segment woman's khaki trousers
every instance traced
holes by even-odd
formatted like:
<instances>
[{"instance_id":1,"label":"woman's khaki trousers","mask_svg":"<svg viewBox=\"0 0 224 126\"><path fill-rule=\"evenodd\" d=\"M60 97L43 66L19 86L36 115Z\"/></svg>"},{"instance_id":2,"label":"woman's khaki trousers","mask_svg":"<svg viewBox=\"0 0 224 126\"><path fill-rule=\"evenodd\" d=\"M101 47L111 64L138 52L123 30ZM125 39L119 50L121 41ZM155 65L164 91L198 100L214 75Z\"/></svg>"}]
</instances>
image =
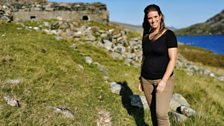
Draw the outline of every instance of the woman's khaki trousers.
<instances>
[{"instance_id":1,"label":"woman's khaki trousers","mask_svg":"<svg viewBox=\"0 0 224 126\"><path fill-rule=\"evenodd\" d=\"M143 90L150 108L151 113L151 117L153 124L153 126L170 126L169 118L168 114L170 101L172 96L174 86L173 82L173 78L171 76L169 79L166 84L166 86L163 92L159 93L156 92L156 88L161 79L153 80L148 80L141 77L141 82Z\"/></svg>"}]
</instances>

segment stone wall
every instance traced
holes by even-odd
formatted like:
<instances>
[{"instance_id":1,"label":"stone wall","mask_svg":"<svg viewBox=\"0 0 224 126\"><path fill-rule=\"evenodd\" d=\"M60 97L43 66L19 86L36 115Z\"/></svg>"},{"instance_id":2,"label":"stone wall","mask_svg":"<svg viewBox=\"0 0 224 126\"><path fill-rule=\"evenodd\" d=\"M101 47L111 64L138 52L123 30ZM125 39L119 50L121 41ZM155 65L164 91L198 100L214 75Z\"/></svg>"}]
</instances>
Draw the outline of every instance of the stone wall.
<instances>
[{"instance_id":1,"label":"stone wall","mask_svg":"<svg viewBox=\"0 0 224 126\"><path fill-rule=\"evenodd\" d=\"M57 19L70 20L74 20L78 21L85 20L90 21L90 20L94 21L103 22L108 22L107 16L104 16L108 14L106 12L102 13L102 15L95 14L91 14L83 12L69 11L55 11L51 12L45 11L17 11L19 12L15 12L13 16L15 21L19 21L34 20L51 19Z\"/></svg>"},{"instance_id":2,"label":"stone wall","mask_svg":"<svg viewBox=\"0 0 224 126\"><path fill-rule=\"evenodd\" d=\"M0 4L6 4L19 3L24 3L22 4L27 3L40 3L47 2L47 0L0 0Z\"/></svg>"},{"instance_id":3,"label":"stone wall","mask_svg":"<svg viewBox=\"0 0 224 126\"><path fill-rule=\"evenodd\" d=\"M32 3L34 4L15 3L8 5L1 5L3 6L7 6L12 9L13 14L13 18L11 18L15 21L22 21L33 20L52 19L73 20L78 21L84 20L89 21L93 21L102 22L106 23L109 22L109 12L108 12L105 4L97 2L98 3L60 3L50 2L46 2L44 3ZM3 13L6 10L2 10Z\"/></svg>"}]
</instances>

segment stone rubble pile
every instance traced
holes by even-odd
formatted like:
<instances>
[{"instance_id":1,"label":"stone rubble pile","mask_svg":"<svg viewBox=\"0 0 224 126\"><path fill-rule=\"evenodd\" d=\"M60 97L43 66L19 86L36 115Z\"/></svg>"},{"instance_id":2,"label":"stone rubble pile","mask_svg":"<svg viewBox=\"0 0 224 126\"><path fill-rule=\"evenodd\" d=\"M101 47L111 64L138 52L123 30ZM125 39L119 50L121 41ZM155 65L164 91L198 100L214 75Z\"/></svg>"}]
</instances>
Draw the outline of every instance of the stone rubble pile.
<instances>
[{"instance_id":1,"label":"stone rubble pile","mask_svg":"<svg viewBox=\"0 0 224 126\"><path fill-rule=\"evenodd\" d=\"M216 74L210 70L203 67L202 67L195 65L191 62L185 59L183 56L179 54L178 56L177 63L176 67L179 69L184 69L187 73L188 75L192 75L197 74L209 76L216 79L216 80L223 81L224 81L224 75L220 75L222 76Z\"/></svg>"},{"instance_id":2,"label":"stone rubble pile","mask_svg":"<svg viewBox=\"0 0 224 126\"><path fill-rule=\"evenodd\" d=\"M110 52L113 58L124 59L125 64L130 65L139 66L141 59L141 39L139 38L133 38L130 40L127 39L127 32L126 30L118 29L114 29L112 28L108 30L104 30L97 26L78 26L78 23L76 22L58 21L58 22L50 24L48 23L44 23L46 29L43 29L44 32L48 34L53 34L58 40L58 38L63 39L68 38L73 39L77 41L83 41L91 43L94 45L99 46L104 48Z\"/></svg>"},{"instance_id":3,"label":"stone rubble pile","mask_svg":"<svg viewBox=\"0 0 224 126\"><path fill-rule=\"evenodd\" d=\"M7 21L5 22L9 22L13 21L13 10L11 6L7 5L0 5L0 20Z\"/></svg>"}]
</instances>

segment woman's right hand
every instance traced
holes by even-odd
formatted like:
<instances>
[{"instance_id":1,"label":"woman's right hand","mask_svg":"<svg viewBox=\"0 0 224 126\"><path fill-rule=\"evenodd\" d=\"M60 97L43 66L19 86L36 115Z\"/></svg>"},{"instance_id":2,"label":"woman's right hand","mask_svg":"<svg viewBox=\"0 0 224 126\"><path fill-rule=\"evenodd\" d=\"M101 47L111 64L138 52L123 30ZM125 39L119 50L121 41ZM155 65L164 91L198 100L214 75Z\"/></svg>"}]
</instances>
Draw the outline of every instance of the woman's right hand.
<instances>
[{"instance_id":1,"label":"woman's right hand","mask_svg":"<svg viewBox=\"0 0 224 126\"><path fill-rule=\"evenodd\" d=\"M144 91L142 83L142 77L140 75L139 79L139 83L138 88L140 92L143 92Z\"/></svg>"},{"instance_id":2,"label":"woman's right hand","mask_svg":"<svg viewBox=\"0 0 224 126\"><path fill-rule=\"evenodd\" d=\"M140 92L143 92L144 91L143 88L142 84L140 83L139 82L138 88Z\"/></svg>"}]
</instances>

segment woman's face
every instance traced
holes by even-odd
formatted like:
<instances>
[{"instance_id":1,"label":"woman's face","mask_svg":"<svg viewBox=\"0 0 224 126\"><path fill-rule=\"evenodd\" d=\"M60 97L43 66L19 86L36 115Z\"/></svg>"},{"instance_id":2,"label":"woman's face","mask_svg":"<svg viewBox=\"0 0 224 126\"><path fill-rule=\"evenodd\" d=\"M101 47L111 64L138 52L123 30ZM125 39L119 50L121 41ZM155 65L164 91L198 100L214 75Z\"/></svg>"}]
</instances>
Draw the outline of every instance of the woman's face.
<instances>
[{"instance_id":1,"label":"woman's face","mask_svg":"<svg viewBox=\"0 0 224 126\"><path fill-rule=\"evenodd\" d=\"M159 28L160 26L161 18L162 18L158 13L157 11L149 11L147 15L148 19L148 21L150 25L153 29Z\"/></svg>"}]
</instances>

